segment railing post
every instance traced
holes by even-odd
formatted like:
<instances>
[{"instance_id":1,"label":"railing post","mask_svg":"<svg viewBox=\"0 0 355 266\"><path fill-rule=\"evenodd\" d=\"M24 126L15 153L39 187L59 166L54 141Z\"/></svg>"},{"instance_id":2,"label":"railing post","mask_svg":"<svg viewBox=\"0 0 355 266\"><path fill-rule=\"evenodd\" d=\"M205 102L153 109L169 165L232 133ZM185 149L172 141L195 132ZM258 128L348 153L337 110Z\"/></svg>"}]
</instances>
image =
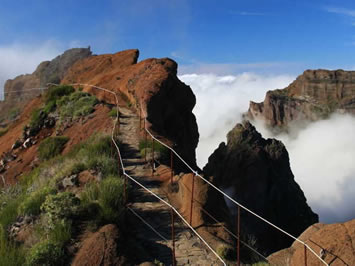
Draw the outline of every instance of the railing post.
<instances>
[{"instance_id":1,"label":"railing post","mask_svg":"<svg viewBox=\"0 0 355 266\"><path fill-rule=\"evenodd\" d=\"M154 175L154 138L152 138L152 178Z\"/></svg>"},{"instance_id":2,"label":"railing post","mask_svg":"<svg viewBox=\"0 0 355 266\"><path fill-rule=\"evenodd\" d=\"M304 247L304 265L307 266L307 248L305 244Z\"/></svg>"},{"instance_id":3,"label":"railing post","mask_svg":"<svg viewBox=\"0 0 355 266\"><path fill-rule=\"evenodd\" d=\"M171 149L170 154L171 159L170 157L171 160L170 161L171 175L171 185L173 182L173 178L174 174L173 167L173 153Z\"/></svg>"},{"instance_id":4,"label":"railing post","mask_svg":"<svg viewBox=\"0 0 355 266\"><path fill-rule=\"evenodd\" d=\"M142 107L138 106L139 110L139 128L141 131L141 108Z\"/></svg>"},{"instance_id":5,"label":"railing post","mask_svg":"<svg viewBox=\"0 0 355 266\"><path fill-rule=\"evenodd\" d=\"M240 207L238 204L237 213L237 265L240 266Z\"/></svg>"},{"instance_id":6,"label":"railing post","mask_svg":"<svg viewBox=\"0 0 355 266\"><path fill-rule=\"evenodd\" d=\"M145 129L145 118L144 120L144 124L145 138L145 163L147 163L147 131Z\"/></svg>"},{"instance_id":7,"label":"railing post","mask_svg":"<svg viewBox=\"0 0 355 266\"><path fill-rule=\"evenodd\" d=\"M171 209L171 225L172 247L172 265L174 266L176 265L175 252L175 237L174 222L175 224L174 219L174 212L172 208Z\"/></svg>"},{"instance_id":8,"label":"railing post","mask_svg":"<svg viewBox=\"0 0 355 266\"><path fill-rule=\"evenodd\" d=\"M124 180L124 206L128 205L127 204L127 178L125 175Z\"/></svg>"},{"instance_id":9,"label":"railing post","mask_svg":"<svg viewBox=\"0 0 355 266\"><path fill-rule=\"evenodd\" d=\"M195 175L194 173L192 180L192 184L191 197L190 212L190 224L192 227L192 221L193 209L194 193L194 185Z\"/></svg>"}]
</instances>

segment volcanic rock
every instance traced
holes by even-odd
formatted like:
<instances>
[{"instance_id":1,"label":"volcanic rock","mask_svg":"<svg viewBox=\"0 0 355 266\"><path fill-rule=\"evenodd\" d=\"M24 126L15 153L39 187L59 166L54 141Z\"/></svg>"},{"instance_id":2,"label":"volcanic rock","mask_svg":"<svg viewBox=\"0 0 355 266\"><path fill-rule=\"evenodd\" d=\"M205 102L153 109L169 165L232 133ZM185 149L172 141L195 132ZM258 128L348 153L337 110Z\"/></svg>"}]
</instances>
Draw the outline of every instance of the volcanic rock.
<instances>
[{"instance_id":1,"label":"volcanic rock","mask_svg":"<svg viewBox=\"0 0 355 266\"><path fill-rule=\"evenodd\" d=\"M319 223L311 226L299 236L299 239L304 242L314 250L316 254L320 256L325 262L332 266L355 265L355 247L353 243L355 243L355 219L344 223L330 224L323 224ZM298 242L296 240L290 248L284 249L269 256L268 259L271 264L277 266L286 265L295 266L304 264L304 246ZM323 265L319 259L307 249L307 265Z\"/></svg>"},{"instance_id":2,"label":"volcanic rock","mask_svg":"<svg viewBox=\"0 0 355 266\"><path fill-rule=\"evenodd\" d=\"M292 122L306 120L313 121L326 118L334 112L355 114L355 71L349 71L337 70L333 71L327 70L307 70L286 88L267 92L264 102L259 103L251 102L249 108L247 116L251 119L262 119L268 126L275 127L286 128Z\"/></svg>"},{"instance_id":3,"label":"volcanic rock","mask_svg":"<svg viewBox=\"0 0 355 266\"><path fill-rule=\"evenodd\" d=\"M157 134L164 137L176 145L176 150L192 167L196 167L195 152L197 145L199 136L195 117L192 111L196 103L196 99L190 87L186 85L177 78L177 64L172 60L167 58L159 59L147 59L138 63L137 62L139 50L127 50L114 54L108 54L89 57L76 63L68 70L67 74L62 81L62 83L81 83L94 85L111 90L123 96L129 106L137 109L137 113L146 114L149 123L147 126ZM110 93L87 86L83 86L85 91L95 94L96 97L111 104L116 104L115 97Z\"/></svg>"},{"instance_id":4,"label":"volcanic rock","mask_svg":"<svg viewBox=\"0 0 355 266\"><path fill-rule=\"evenodd\" d=\"M215 184L227 191L233 191L233 197L240 203L293 235L298 235L311 225L318 222L318 216L312 212L301 189L294 179L290 166L288 153L283 144L275 139L264 139L249 122L244 120L243 124L238 124L227 134L227 145L223 141L209 158L207 164L203 169L206 176L212 177ZM241 222L244 234L251 236L256 240L256 244L259 249L267 254L288 246L292 243L292 239L273 229L273 228L242 210L241 215ZM235 211L236 205L232 209Z\"/></svg>"}]
</instances>

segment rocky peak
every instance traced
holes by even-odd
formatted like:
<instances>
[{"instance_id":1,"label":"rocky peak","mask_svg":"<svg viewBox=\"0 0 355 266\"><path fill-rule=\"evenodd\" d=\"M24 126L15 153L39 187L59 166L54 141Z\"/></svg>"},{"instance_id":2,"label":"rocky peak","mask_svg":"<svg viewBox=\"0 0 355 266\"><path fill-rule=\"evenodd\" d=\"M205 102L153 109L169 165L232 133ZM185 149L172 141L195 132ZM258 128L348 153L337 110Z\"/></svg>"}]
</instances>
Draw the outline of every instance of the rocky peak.
<instances>
[{"instance_id":1,"label":"rocky peak","mask_svg":"<svg viewBox=\"0 0 355 266\"><path fill-rule=\"evenodd\" d=\"M199 135L196 120L192 111L196 102L196 98L190 87L179 80L177 76L177 63L169 58L152 58L137 62L139 51L134 49L111 54L107 54L91 57L77 62L67 73L62 82L63 83L83 83L95 85L117 92L125 97L128 104L136 108L142 107L143 111L148 115L149 126L156 134L161 136L175 144L177 152L194 167L196 167L195 150L197 146ZM86 91L95 94L99 99L110 103L115 104L115 98L111 95L88 86L83 88ZM141 112L137 108L137 113Z\"/></svg>"},{"instance_id":2,"label":"rocky peak","mask_svg":"<svg viewBox=\"0 0 355 266\"><path fill-rule=\"evenodd\" d=\"M249 119L260 119L265 121L268 126L275 127L287 127L288 124L294 121L307 120L313 121L326 118L333 112L348 113L355 114L355 71L333 70L319 70L307 70L285 89L280 90L268 91L265 98L264 102L260 103L250 102L248 113Z\"/></svg>"},{"instance_id":3,"label":"rocky peak","mask_svg":"<svg viewBox=\"0 0 355 266\"><path fill-rule=\"evenodd\" d=\"M276 139L264 139L249 122L245 121L241 124L237 124L227 135L227 144L222 143L209 158L208 163L203 169L205 176L209 177L221 188L235 191L233 197L239 202L283 229L297 236L310 225L318 221L318 216L312 212L301 189L294 179L289 163L289 157L284 145ZM257 246L261 251L268 253L290 245L293 241L243 211L241 220L244 233L255 237Z\"/></svg>"}]
</instances>

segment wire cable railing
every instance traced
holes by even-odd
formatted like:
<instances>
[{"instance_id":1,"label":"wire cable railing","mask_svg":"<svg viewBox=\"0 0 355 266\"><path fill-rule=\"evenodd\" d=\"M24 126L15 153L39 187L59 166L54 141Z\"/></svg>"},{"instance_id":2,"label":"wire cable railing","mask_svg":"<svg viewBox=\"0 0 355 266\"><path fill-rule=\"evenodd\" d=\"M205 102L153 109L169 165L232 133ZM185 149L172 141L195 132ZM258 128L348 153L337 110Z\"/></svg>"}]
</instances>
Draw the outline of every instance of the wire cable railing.
<instances>
[{"instance_id":1,"label":"wire cable railing","mask_svg":"<svg viewBox=\"0 0 355 266\"><path fill-rule=\"evenodd\" d=\"M203 242L206 246L217 258L222 264L226 266L226 264L224 261L217 253L189 223L186 220L177 210L177 209L168 202L160 197L160 196L153 192L127 173L124 166L123 161L119 147L118 143L116 141L114 136L117 125L119 118L119 107L117 93L110 90L93 85L89 84L78 83L68 84L68 85L73 86L85 86L90 87L110 93L115 96L116 106L117 106L116 111L116 117L113 128L111 136L112 141L116 148L118 154L119 160L122 170L122 174L128 178L140 187L162 202L172 210L176 214L180 217L180 218L195 235ZM47 85L57 86L59 84L49 83ZM149 226L151 229L153 227Z\"/></svg>"},{"instance_id":2,"label":"wire cable railing","mask_svg":"<svg viewBox=\"0 0 355 266\"><path fill-rule=\"evenodd\" d=\"M302 244L305 248L305 264L307 264L306 250L307 249L317 257L324 265L329 266L329 264L322 259L310 246L303 241L294 236L277 226L261 216L257 214L238 202L231 197L215 185L205 178L198 173L198 171L193 169L175 150L154 136L149 130L147 125L148 125L147 115L142 108L141 101L139 105L140 112L144 114L143 120L145 121L144 126L144 130L149 134L151 138L170 150L195 176L197 176L212 187L217 191L236 205L274 228L279 231L288 236L294 240Z\"/></svg>"}]
</instances>

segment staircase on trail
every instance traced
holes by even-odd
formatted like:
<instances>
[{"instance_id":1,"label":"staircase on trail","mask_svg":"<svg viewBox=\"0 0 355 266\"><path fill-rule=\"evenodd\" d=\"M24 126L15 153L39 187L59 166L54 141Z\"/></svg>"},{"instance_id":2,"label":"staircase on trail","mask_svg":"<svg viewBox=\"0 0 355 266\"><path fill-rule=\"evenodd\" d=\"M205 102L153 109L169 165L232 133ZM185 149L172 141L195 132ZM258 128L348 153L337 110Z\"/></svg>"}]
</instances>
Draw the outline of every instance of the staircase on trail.
<instances>
[{"instance_id":1,"label":"staircase on trail","mask_svg":"<svg viewBox=\"0 0 355 266\"><path fill-rule=\"evenodd\" d=\"M171 208L142 188L130 181L132 186L130 198L127 206L132 210L159 233L164 239L155 232L147 225L140 220L133 212L128 212L129 217L130 231L132 236L144 250L144 254L136 254L141 261L154 261L155 259L167 265L172 265ZM141 157L139 149L139 117L130 109L120 106L120 125L119 132L120 148L122 155L123 163L127 174L131 176L164 200L168 201L167 197L159 188L159 182L151 178L151 169L149 164L145 163L144 158ZM175 247L176 265L223 265L216 257L205 245L187 226L175 213L175 220L174 224L175 234Z\"/></svg>"}]
</instances>

